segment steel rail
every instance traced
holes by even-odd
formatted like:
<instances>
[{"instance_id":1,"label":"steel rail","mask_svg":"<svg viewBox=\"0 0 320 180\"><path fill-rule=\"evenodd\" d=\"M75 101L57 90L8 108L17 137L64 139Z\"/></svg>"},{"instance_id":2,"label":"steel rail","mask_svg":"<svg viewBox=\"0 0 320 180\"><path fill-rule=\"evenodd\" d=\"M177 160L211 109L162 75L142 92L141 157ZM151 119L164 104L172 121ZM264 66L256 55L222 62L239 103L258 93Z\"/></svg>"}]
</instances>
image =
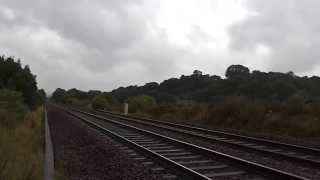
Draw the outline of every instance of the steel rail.
<instances>
[{"instance_id":1,"label":"steel rail","mask_svg":"<svg viewBox=\"0 0 320 180\"><path fill-rule=\"evenodd\" d=\"M226 161L235 165L236 166L246 170L249 172L254 172L254 174L259 174L263 176L271 177L277 179L297 179L301 180L303 179L305 180L309 178L302 177L291 173L290 173L279 170L272 168L259 164L245 160L229 155L209 149L185 142L169 137L162 135L146 130L122 123L97 115L90 113L74 109L72 110L88 116L89 116L117 125L121 127L128 128L157 138L161 138L176 144L178 144L192 151L203 154L204 155L210 156L214 156L218 157L222 161Z\"/></svg>"},{"instance_id":2,"label":"steel rail","mask_svg":"<svg viewBox=\"0 0 320 180\"><path fill-rule=\"evenodd\" d=\"M135 119L142 120L169 125L179 127L188 128L192 130L198 130L204 132L217 133L230 136L231 137L239 137L244 138L250 140L257 141L261 141L276 145L281 145L290 146L290 147L299 149L313 151L311 152L318 153L319 153L320 156L320 149L316 148L309 147L285 143L278 141L271 140L260 138L253 137L242 135L235 134L227 132L215 130L208 129L195 126L186 125L182 124L167 122L156 120L148 118L137 117L135 116L125 115L118 113L108 111L98 110L98 112L102 112L110 114L115 115L118 117L127 118L131 118Z\"/></svg>"},{"instance_id":3,"label":"steel rail","mask_svg":"<svg viewBox=\"0 0 320 180\"><path fill-rule=\"evenodd\" d=\"M71 112L68 113L81 120L90 126L101 131L102 132L107 135L109 135L118 140L133 147L137 150L143 153L148 154L147 156L171 168L179 171L183 173L183 175L187 178L203 180L209 180L211 179L207 177L179 164L155 152L151 151L148 149L136 143L109 130L98 124L88 120Z\"/></svg>"},{"instance_id":4,"label":"steel rail","mask_svg":"<svg viewBox=\"0 0 320 180\"><path fill-rule=\"evenodd\" d=\"M228 133L220 131L212 130L196 127L185 125L167 122L144 118L140 118L131 116L126 116L111 112L98 110L100 111L97 112L104 113L114 118L119 118L125 120L130 121L144 125L152 126L158 128L160 128L174 132L180 133L197 138L201 138L205 140L213 141L226 144L231 146L244 148L259 152L265 153L282 158L282 159L291 160L318 168L320 168L320 160L302 158L298 156L291 155L279 153L279 152L261 148L257 148L257 145L263 145L261 144L272 146L277 146L268 148L280 148L294 152L295 151L301 152L307 155L311 154L315 154L320 158L320 149L312 148L290 144L258 138L251 137L240 135ZM235 140L241 140L250 141L246 143L253 142L258 144L254 146L249 146L242 143L237 143L228 139L222 139L213 137L211 136L218 135L226 136ZM158 124L167 126L168 127L160 126Z\"/></svg>"}]
</instances>

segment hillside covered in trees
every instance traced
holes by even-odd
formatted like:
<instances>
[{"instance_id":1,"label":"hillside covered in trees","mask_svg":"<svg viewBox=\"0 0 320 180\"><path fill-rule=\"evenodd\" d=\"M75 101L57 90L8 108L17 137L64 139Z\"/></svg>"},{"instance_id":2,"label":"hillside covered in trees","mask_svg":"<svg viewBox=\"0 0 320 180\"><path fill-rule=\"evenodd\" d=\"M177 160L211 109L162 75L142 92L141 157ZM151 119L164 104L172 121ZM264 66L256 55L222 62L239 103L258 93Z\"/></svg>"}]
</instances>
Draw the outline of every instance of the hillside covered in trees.
<instances>
[{"instance_id":1,"label":"hillside covered in trees","mask_svg":"<svg viewBox=\"0 0 320 180\"><path fill-rule=\"evenodd\" d=\"M214 102L222 100L227 96L242 96L250 99L274 101L284 101L295 95L298 95L302 97L307 101L320 101L320 78L315 76L310 78L306 77L298 77L291 72L285 73L253 71L250 73L248 68L240 65L232 65L226 71L226 78L224 79L218 76L203 75L195 72L193 75L187 76L182 75L180 78L173 78L166 80L159 84L154 82L141 86L131 86L124 88L122 87L112 91L111 94L121 101L126 99L131 96L142 94L150 95L160 102L183 100L191 100L199 102Z\"/></svg>"},{"instance_id":2,"label":"hillside covered in trees","mask_svg":"<svg viewBox=\"0 0 320 180\"><path fill-rule=\"evenodd\" d=\"M91 109L105 109L115 111L122 111L124 102L129 103L129 112L136 115L160 119L160 120L171 121L190 124L212 128L223 128L285 136L304 137L320 137L320 77L315 76L309 77L301 77L297 76L292 72L285 73L273 72L250 71L247 67L240 65L232 65L226 69L225 78L214 75L203 75L201 71L196 70L192 75L183 75L179 78L172 78L164 81L159 84L155 82L148 83L142 86L135 86L121 87L110 92L93 91L93 90L86 92L75 89L66 90L58 88L52 95L51 100L59 103Z\"/></svg>"},{"instance_id":3,"label":"hillside covered in trees","mask_svg":"<svg viewBox=\"0 0 320 180\"><path fill-rule=\"evenodd\" d=\"M183 75L179 78L172 78L159 83L155 82L151 82L141 86L135 86L121 87L110 92L92 91L85 92L75 89L71 89L67 91L62 89L57 89L53 94L52 99L59 101L65 101L71 97L75 97L79 99L89 99L101 94L110 95L118 101L123 102L132 96L143 95L147 95L153 97L158 103L167 102L177 102L180 100L189 100L199 102L204 102L209 103L214 102L218 102L229 96L239 96L254 100L262 100L276 102L280 102L285 101L294 96L298 96L307 102L316 102L320 101L320 77L315 76L311 77L301 77L297 76L292 72L285 73L273 72L262 72L257 70L250 72L247 67L240 65L231 65L226 71L226 79L219 76L202 75L202 72L196 70L192 75L187 76Z\"/></svg>"}]
</instances>

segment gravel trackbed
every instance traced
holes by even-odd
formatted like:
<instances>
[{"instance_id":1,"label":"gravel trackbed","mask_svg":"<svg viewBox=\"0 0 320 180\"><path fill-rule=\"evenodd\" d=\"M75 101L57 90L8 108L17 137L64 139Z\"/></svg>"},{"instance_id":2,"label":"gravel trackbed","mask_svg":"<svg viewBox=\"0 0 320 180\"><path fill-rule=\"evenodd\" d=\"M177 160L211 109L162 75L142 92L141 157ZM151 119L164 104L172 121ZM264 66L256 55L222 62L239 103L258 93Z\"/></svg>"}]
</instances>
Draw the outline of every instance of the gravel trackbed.
<instances>
[{"instance_id":1,"label":"gravel trackbed","mask_svg":"<svg viewBox=\"0 0 320 180\"><path fill-rule=\"evenodd\" d=\"M65 112L53 106L48 106L48 117L54 149L55 159L55 163L60 171L67 179L74 180L133 180L137 179L142 180L147 180L162 179L154 174L147 168L131 159L119 149L119 143L91 128L79 120L71 116Z\"/></svg>"}]
</instances>

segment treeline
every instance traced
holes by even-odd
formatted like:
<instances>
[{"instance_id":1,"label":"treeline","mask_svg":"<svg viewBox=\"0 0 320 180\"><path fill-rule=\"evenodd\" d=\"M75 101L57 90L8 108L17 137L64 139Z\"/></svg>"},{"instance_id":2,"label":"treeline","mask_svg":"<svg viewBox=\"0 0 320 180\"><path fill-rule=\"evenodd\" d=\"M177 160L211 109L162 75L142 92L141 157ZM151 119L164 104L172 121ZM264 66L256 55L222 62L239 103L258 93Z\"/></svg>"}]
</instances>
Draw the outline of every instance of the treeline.
<instances>
[{"instance_id":1,"label":"treeline","mask_svg":"<svg viewBox=\"0 0 320 180\"><path fill-rule=\"evenodd\" d=\"M39 90L37 86L36 76L31 73L29 66L22 66L20 60L15 61L14 57L8 57L0 56L0 89L14 91L21 95L24 103L33 110L35 108L44 102L46 95L43 89ZM0 100L5 101L4 98ZM6 92L1 92L4 93Z\"/></svg>"},{"instance_id":2,"label":"treeline","mask_svg":"<svg viewBox=\"0 0 320 180\"><path fill-rule=\"evenodd\" d=\"M74 88L72 89L66 90L59 88L57 88L52 95L50 99L55 102L64 104L80 106L100 106L96 104L101 104L103 103L105 107L107 103L112 104L118 104L118 102L115 98L111 96L111 94L107 92L103 92L96 90L91 90L87 92L79 90Z\"/></svg>"},{"instance_id":3,"label":"treeline","mask_svg":"<svg viewBox=\"0 0 320 180\"><path fill-rule=\"evenodd\" d=\"M151 117L164 120L184 123L195 124L206 127L239 129L248 131L259 132L299 137L311 137L320 136L320 78L316 76L310 77L301 77L297 76L292 72L287 73L251 71L246 67L241 65L232 65L226 69L226 79L218 76L203 75L200 71L196 70L192 75L187 76L183 75L179 78L172 78L164 81L159 84L155 82L148 83L142 86L137 86L121 87L110 92L92 91L86 92L74 89L67 90L57 89L53 94L51 98L56 102L96 109L105 109L118 111L122 110L123 102L128 102L129 106L129 112L141 116Z\"/></svg>"},{"instance_id":4,"label":"treeline","mask_svg":"<svg viewBox=\"0 0 320 180\"><path fill-rule=\"evenodd\" d=\"M301 77L297 76L292 72L285 73L273 72L268 73L255 70L251 72L247 67L240 65L231 65L226 71L226 78L222 78L219 76L202 75L202 72L196 70L192 75L187 76L183 75L179 78L172 78L159 83L154 82L148 83L142 86L135 86L121 87L110 92L92 91L85 92L75 89L71 89L67 91L62 89L57 89L53 94L52 99L59 102L64 101L73 97L74 98L83 100L90 99L98 95L106 95L111 96L119 102L121 103L129 99L129 97L141 95L147 95L153 97L159 103L175 103L181 101L193 101L207 103L222 102L226 97L235 96L239 96L247 98L251 100L263 100L271 102L281 102L286 101L295 96L299 96L306 102L320 102L320 77L315 76L311 77Z\"/></svg>"},{"instance_id":5,"label":"treeline","mask_svg":"<svg viewBox=\"0 0 320 180\"><path fill-rule=\"evenodd\" d=\"M154 97L159 102L176 102L180 100L191 100L199 102L205 102L209 103L214 102L218 102L229 96L240 96L256 100L278 101L282 102L287 100L294 95L298 95L302 97L307 101L320 101L320 77L315 76L311 77L301 77L297 76L292 72L285 73L271 72L268 73L255 70L250 73L249 69L247 67L239 65L231 65L226 71L226 78L224 79L219 76L202 75L200 71L195 71L193 75L187 76L182 75L180 78L172 78L164 81L159 84L155 82L145 84L144 86L137 86L121 87L111 92L112 95L122 102L129 97L144 94Z\"/></svg>"}]
</instances>

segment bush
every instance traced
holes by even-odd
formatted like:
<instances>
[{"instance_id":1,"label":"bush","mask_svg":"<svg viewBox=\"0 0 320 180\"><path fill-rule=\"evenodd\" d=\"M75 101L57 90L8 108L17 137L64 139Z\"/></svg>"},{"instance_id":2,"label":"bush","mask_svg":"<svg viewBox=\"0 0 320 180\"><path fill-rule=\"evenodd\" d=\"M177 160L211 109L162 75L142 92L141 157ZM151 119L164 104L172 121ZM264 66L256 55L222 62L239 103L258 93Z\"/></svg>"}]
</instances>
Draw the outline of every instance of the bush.
<instances>
[{"instance_id":1,"label":"bush","mask_svg":"<svg viewBox=\"0 0 320 180\"><path fill-rule=\"evenodd\" d=\"M23 100L22 93L5 89L0 89L0 120L1 118L0 124L1 126L11 128L15 127L18 123L22 121L28 109L26 105L23 102Z\"/></svg>"},{"instance_id":2,"label":"bush","mask_svg":"<svg viewBox=\"0 0 320 180\"><path fill-rule=\"evenodd\" d=\"M288 115L292 116L302 113L304 104L305 104L305 98L301 95L297 94L295 95L294 95L288 99L288 101L284 103L284 107L286 111L288 114Z\"/></svg>"},{"instance_id":3,"label":"bush","mask_svg":"<svg viewBox=\"0 0 320 180\"><path fill-rule=\"evenodd\" d=\"M127 102L129 105L129 112L133 113L139 111L147 111L149 110L156 105L156 102L154 98L150 96L144 95L139 95L141 96L137 96L129 97L127 101Z\"/></svg>"},{"instance_id":4,"label":"bush","mask_svg":"<svg viewBox=\"0 0 320 180\"><path fill-rule=\"evenodd\" d=\"M162 120L190 124L194 124L206 127L222 128L233 129L252 132L265 133L276 135L296 137L315 137L320 136L320 107L319 103L312 103L306 104L301 96L294 96L286 102L272 102L257 100L251 100L244 97L233 96L231 97L226 97L224 100L217 103L203 104L194 102L190 103L181 102L175 103L168 103L157 105L153 105L151 109L149 106L138 106L137 114L147 114L154 118ZM131 98L135 100L138 98Z\"/></svg>"},{"instance_id":5,"label":"bush","mask_svg":"<svg viewBox=\"0 0 320 180\"><path fill-rule=\"evenodd\" d=\"M85 107L89 105L90 103L90 101L88 100L81 100L76 98L70 97L72 98L68 98L65 100L65 104L73 106L81 107Z\"/></svg>"},{"instance_id":6,"label":"bush","mask_svg":"<svg viewBox=\"0 0 320 180\"><path fill-rule=\"evenodd\" d=\"M95 109L107 109L110 105L106 97L102 95L97 95L99 96L94 97L92 101L92 107Z\"/></svg>"}]
</instances>

